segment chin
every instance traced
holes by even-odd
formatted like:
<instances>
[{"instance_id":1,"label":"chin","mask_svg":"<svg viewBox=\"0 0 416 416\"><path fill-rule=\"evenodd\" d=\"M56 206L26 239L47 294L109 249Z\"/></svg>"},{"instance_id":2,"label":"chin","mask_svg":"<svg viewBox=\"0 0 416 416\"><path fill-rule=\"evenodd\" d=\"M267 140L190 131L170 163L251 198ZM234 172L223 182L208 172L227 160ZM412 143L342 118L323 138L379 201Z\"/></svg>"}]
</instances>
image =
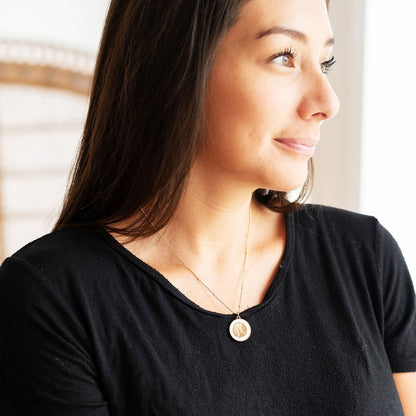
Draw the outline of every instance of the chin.
<instances>
[{"instance_id":1,"label":"chin","mask_svg":"<svg viewBox=\"0 0 416 416\"><path fill-rule=\"evenodd\" d=\"M303 187L308 176L308 168L300 170L294 170L288 173L284 173L280 172L274 174L274 177L267 180L268 186L261 186L261 188L267 189L271 189L282 192L289 192L296 191ZM277 177L279 180L275 181Z\"/></svg>"}]
</instances>

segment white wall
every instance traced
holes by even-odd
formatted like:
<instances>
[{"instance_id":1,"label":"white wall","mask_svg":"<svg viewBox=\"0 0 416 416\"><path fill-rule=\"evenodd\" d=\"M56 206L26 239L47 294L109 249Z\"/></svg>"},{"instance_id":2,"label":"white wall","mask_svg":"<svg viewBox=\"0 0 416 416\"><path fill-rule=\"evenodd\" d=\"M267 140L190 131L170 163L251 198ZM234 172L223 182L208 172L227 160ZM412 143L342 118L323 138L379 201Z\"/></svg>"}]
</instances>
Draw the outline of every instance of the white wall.
<instances>
[{"instance_id":1,"label":"white wall","mask_svg":"<svg viewBox=\"0 0 416 416\"><path fill-rule=\"evenodd\" d=\"M412 0L403 0L394 3L389 0L332 0L330 14L336 40L335 55L337 61L335 71L329 75L332 84L341 101L341 112L323 128L322 137L316 156L316 183L312 201L349 209L376 216L386 228L390 230L400 245L413 277L416 283L416 253L414 241L416 233L416 223L413 219L416 203L415 187L416 177L416 133L414 125L415 114L416 79L414 75L416 64L416 3Z\"/></svg>"},{"instance_id":2,"label":"white wall","mask_svg":"<svg viewBox=\"0 0 416 416\"><path fill-rule=\"evenodd\" d=\"M97 49L107 9L109 4L109 0L0 0L0 38L9 38L21 40L51 43L95 53Z\"/></svg>"},{"instance_id":3,"label":"white wall","mask_svg":"<svg viewBox=\"0 0 416 416\"><path fill-rule=\"evenodd\" d=\"M367 0L366 13L366 38L364 76L364 114L362 152L362 174L360 191L361 199L361 211L377 216L399 242L416 283L416 251L415 247L416 223L414 216L416 209L416 130L415 126L416 114L416 80L415 76L416 60L416 3L412 0L404 0L394 3L389 0Z\"/></svg>"},{"instance_id":4,"label":"white wall","mask_svg":"<svg viewBox=\"0 0 416 416\"><path fill-rule=\"evenodd\" d=\"M362 79L364 4L364 0L332 0L330 6L330 16L335 38L335 46L334 53L336 61L335 68L328 76L341 104L340 110L337 116L323 125L321 137L315 158L316 180L311 201L358 211L360 207L359 193L362 128Z\"/></svg>"}]
</instances>

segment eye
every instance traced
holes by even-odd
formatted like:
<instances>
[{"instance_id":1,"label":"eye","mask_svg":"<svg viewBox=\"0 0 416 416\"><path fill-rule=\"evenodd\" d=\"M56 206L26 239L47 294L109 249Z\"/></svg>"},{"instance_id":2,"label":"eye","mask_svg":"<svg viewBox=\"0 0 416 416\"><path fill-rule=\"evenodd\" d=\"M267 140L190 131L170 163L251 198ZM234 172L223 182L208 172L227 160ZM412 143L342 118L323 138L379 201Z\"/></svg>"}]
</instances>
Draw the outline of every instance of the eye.
<instances>
[{"instance_id":1,"label":"eye","mask_svg":"<svg viewBox=\"0 0 416 416\"><path fill-rule=\"evenodd\" d=\"M332 58L325 62L321 63L321 70L323 74L328 74L328 72L332 69L334 64L336 63L335 58L336 57L332 57Z\"/></svg>"},{"instance_id":2,"label":"eye","mask_svg":"<svg viewBox=\"0 0 416 416\"><path fill-rule=\"evenodd\" d=\"M296 57L296 53L293 49L288 48L283 51L276 54L271 57L271 62L275 63L279 65L289 67L293 67L294 65L294 61Z\"/></svg>"}]
</instances>

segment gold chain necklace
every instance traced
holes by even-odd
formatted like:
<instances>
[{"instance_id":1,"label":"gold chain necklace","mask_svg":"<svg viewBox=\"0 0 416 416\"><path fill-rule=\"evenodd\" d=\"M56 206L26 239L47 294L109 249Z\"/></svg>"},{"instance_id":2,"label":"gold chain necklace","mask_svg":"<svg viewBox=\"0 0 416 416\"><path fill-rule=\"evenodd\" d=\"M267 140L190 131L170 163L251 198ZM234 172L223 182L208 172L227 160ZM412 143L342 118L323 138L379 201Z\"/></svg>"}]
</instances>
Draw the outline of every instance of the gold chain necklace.
<instances>
[{"instance_id":1,"label":"gold chain necklace","mask_svg":"<svg viewBox=\"0 0 416 416\"><path fill-rule=\"evenodd\" d=\"M241 276L241 285L238 308L236 313L218 297L199 277L187 264L171 245L169 242L158 229L157 232L167 246L179 260L204 287L207 290L229 311L237 317L231 322L229 329L229 333L234 340L241 342L245 341L251 336L251 326L246 320L241 318L240 315L241 304L245 277L246 265L248 254L248 247L251 223L251 205L249 211L249 218L245 242L245 250ZM155 227L143 209L141 209L142 213L149 221L153 227Z\"/></svg>"}]
</instances>

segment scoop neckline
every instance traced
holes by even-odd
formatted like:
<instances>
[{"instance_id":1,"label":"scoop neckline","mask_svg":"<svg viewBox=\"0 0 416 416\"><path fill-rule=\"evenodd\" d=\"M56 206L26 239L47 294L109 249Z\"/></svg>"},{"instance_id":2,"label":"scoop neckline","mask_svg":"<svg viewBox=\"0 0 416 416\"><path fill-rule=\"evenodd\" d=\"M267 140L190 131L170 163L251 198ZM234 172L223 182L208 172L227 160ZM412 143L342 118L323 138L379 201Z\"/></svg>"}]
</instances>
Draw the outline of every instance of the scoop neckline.
<instances>
[{"instance_id":1,"label":"scoop neckline","mask_svg":"<svg viewBox=\"0 0 416 416\"><path fill-rule=\"evenodd\" d=\"M160 284L174 296L183 303L199 312L213 316L224 318L229 318L236 315L231 313L227 314L209 310L200 306L185 295L175 286L161 273L156 269L138 257L126 248L103 227L98 227L101 234L110 245L114 249L131 263L143 271L153 279L156 283ZM262 302L247 309L239 314L243 317L249 317L267 306L277 294L279 288L286 276L293 257L293 250L295 242L294 211L284 214L286 234L286 242L281 261L272 282L267 290Z\"/></svg>"}]
</instances>

